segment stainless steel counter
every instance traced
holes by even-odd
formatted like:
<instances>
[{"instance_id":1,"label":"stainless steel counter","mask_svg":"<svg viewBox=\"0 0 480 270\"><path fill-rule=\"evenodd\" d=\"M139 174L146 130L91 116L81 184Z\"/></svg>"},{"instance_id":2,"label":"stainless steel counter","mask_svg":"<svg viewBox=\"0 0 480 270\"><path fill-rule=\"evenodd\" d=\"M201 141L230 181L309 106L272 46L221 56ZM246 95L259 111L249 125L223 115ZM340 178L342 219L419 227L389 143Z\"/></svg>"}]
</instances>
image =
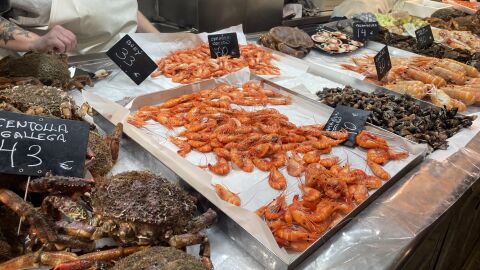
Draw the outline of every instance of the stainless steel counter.
<instances>
[{"instance_id":1,"label":"stainless steel counter","mask_svg":"<svg viewBox=\"0 0 480 270\"><path fill-rule=\"evenodd\" d=\"M448 159L441 161L428 159L414 169L364 210L347 225L323 245L301 265L298 269L389 269L399 265L423 233L463 195L480 176L480 135L477 134L469 144L452 155ZM212 242L212 258L216 269L260 269L264 268L252 258L223 232L229 229L216 225L207 232ZM123 138L119 163L115 166L114 173L125 170L140 169L149 169L163 174L169 178L179 180L177 176L169 169L128 138ZM101 127L107 129L111 128L109 123L100 117L96 117L95 121ZM352 85L359 82L353 78L343 77L341 83L351 81ZM75 92L76 99L82 98Z\"/></svg>"}]
</instances>

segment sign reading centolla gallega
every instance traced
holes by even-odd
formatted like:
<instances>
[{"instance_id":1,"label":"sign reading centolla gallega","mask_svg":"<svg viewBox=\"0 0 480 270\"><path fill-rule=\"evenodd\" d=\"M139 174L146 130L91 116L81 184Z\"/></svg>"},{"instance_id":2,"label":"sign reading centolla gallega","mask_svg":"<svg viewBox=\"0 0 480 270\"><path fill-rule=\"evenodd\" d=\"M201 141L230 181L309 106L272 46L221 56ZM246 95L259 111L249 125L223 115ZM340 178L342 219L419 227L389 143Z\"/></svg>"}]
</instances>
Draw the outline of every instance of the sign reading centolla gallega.
<instances>
[{"instance_id":1,"label":"sign reading centolla gallega","mask_svg":"<svg viewBox=\"0 0 480 270\"><path fill-rule=\"evenodd\" d=\"M88 143L89 129L89 125L81 121L73 121L46 117L32 116L23 114L0 111L0 173L25 175L32 176L42 176L49 172L55 175L78 177L84 176L84 167Z\"/></svg>"}]
</instances>

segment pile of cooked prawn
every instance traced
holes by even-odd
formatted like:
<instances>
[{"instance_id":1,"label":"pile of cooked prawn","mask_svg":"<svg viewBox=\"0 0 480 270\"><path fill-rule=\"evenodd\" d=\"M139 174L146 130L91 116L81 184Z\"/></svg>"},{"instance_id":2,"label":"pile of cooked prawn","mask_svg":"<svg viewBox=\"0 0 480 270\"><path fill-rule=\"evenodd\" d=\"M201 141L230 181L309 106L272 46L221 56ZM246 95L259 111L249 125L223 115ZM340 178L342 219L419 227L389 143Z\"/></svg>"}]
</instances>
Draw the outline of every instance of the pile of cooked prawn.
<instances>
[{"instance_id":1,"label":"pile of cooked prawn","mask_svg":"<svg viewBox=\"0 0 480 270\"><path fill-rule=\"evenodd\" d=\"M390 160L408 157L408 152L395 153L391 150L385 140L365 131L361 132L356 139L358 146L368 149L367 156L367 164L374 175L369 175L363 170L350 168L348 164L341 167L339 156L321 156L331 153L333 147L338 146L349 138L349 134L346 130L336 131L325 131L322 124L297 126L289 121L288 117L273 108L265 108L253 111L244 109L239 106L291 105L291 98L265 88L258 82L251 81L246 83L240 88L224 84L214 88L180 96L157 106L145 106L129 117L128 123L140 128L146 125L146 121L153 120L170 129L178 127L185 128L176 135L168 137L171 142L178 147L177 153L184 157L194 150L203 153L213 153L216 157L216 163L201 167L217 175L227 176L235 166L248 174L256 168L269 173L268 180L270 187L283 192L287 186L286 178L279 170L285 167L289 176L300 178L300 188L303 193L301 201L297 195L291 204L287 205L283 194L257 211L258 215L265 219L278 243L289 250L302 251L317 239L341 217L349 212L368 197L368 190L379 188L382 184L382 180L387 180L391 177L381 166ZM240 197L219 183L213 187L221 199L237 206L241 205Z\"/></svg>"},{"instance_id":2,"label":"pile of cooked prawn","mask_svg":"<svg viewBox=\"0 0 480 270\"><path fill-rule=\"evenodd\" d=\"M203 80L222 76L239 70L243 68L248 67L254 74L261 75L280 75L280 69L271 63L274 58L272 53L253 44L245 45L240 45L240 58L233 58L230 56L222 56L215 59L211 57L210 52L209 45L205 43L195 48L178 50L171 53L164 58L160 59L156 62L158 66L157 70L153 72L151 76L155 78L161 75L171 78L173 82L185 84L191 83Z\"/></svg>"},{"instance_id":3,"label":"pile of cooked prawn","mask_svg":"<svg viewBox=\"0 0 480 270\"><path fill-rule=\"evenodd\" d=\"M480 73L475 67L450 59L438 59L433 57L419 56L411 58L404 58L392 57L392 68L387 75L380 81L378 81L375 65L373 60L373 56L367 56L363 57L352 57L354 64L342 64L343 68L363 74L371 81L386 88L403 94L407 94L419 99L423 99L428 96L432 103L440 107L445 107L448 109L457 108L461 111L465 111L468 105L480 105Z\"/></svg>"}]
</instances>

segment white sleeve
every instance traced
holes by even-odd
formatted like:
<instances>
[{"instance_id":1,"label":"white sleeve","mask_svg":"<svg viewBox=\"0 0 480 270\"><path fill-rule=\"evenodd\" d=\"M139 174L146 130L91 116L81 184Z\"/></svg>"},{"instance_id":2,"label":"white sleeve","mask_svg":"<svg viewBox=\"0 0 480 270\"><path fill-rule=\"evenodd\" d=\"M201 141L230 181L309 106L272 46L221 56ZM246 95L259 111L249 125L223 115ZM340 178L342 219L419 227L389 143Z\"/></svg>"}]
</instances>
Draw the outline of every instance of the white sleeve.
<instances>
[{"instance_id":1,"label":"white sleeve","mask_svg":"<svg viewBox=\"0 0 480 270\"><path fill-rule=\"evenodd\" d=\"M356 14L364 12L379 13L377 12L383 13L387 13L392 10L393 7L398 0L346 0L336 7L333 12L332 17L351 17Z\"/></svg>"}]
</instances>

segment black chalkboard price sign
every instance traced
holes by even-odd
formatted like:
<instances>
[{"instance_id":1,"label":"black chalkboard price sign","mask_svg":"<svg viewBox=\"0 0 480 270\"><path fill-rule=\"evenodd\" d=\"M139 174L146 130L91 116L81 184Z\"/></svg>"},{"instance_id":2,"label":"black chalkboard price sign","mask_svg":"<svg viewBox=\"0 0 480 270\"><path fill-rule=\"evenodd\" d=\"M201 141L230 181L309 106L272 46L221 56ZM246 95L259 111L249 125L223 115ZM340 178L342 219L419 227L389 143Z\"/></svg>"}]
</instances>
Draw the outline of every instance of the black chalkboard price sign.
<instances>
[{"instance_id":1,"label":"black chalkboard price sign","mask_svg":"<svg viewBox=\"0 0 480 270\"><path fill-rule=\"evenodd\" d=\"M431 27L430 25L426 25L426 26L420 28L415 31L415 32L417 43L418 48L427 48L431 46L433 44L434 40L434 39Z\"/></svg>"},{"instance_id":2,"label":"black chalkboard price sign","mask_svg":"<svg viewBox=\"0 0 480 270\"><path fill-rule=\"evenodd\" d=\"M345 142L343 144L352 148L355 144L355 139L358 134L362 131L365 124L370 113L366 111L357 109L350 107L341 105L337 105L334 111L325 125L324 130L331 131L339 131L343 129L348 131L350 135L349 139Z\"/></svg>"},{"instance_id":3,"label":"black chalkboard price sign","mask_svg":"<svg viewBox=\"0 0 480 270\"><path fill-rule=\"evenodd\" d=\"M374 58L374 61L377 73L378 80L380 80L389 72L392 67L391 61L388 49L388 46L385 46L384 48L380 50Z\"/></svg>"},{"instance_id":4,"label":"black chalkboard price sign","mask_svg":"<svg viewBox=\"0 0 480 270\"><path fill-rule=\"evenodd\" d=\"M116 43L113 47L108 50L106 54L112 61L138 85L142 83L157 67L156 63L149 57L129 35L125 35L121 40Z\"/></svg>"},{"instance_id":5,"label":"black chalkboard price sign","mask_svg":"<svg viewBox=\"0 0 480 270\"><path fill-rule=\"evenodd\" d=\"M88 142L89 130L89 124L79 121L71 121L44 117L32 116L22 114L0 111L0 173L34 176L42 176L49 172L55 175L78 177L83 177L84 173L84 166Z\"/></svg>"},{"instance_id":6,"label":"black chalkboard price sign","mask_svg":"<svg viewBox=\"0 0 480 270\"><path fill-rule=\"evenodd\" d=\"M226 33L224 34L220 34L208 35L208 41L210 50L211 58L215 58L227 55L229 55L234 58L240 58L240 50L238 41L236 33Z\"/></svg>"},{"instance_id":7,"label":"black chalkboard price sign","mask_svg":"<svg viewBox=\"0 0 480 270\"><path fill-rule=\"evenodd\" d=\"M379 32L379 26L377 22L354 22L353 25L353 39L359 41L363 41L372 39L372 38L377 36Z\"/></svg>"}]
</instances>

